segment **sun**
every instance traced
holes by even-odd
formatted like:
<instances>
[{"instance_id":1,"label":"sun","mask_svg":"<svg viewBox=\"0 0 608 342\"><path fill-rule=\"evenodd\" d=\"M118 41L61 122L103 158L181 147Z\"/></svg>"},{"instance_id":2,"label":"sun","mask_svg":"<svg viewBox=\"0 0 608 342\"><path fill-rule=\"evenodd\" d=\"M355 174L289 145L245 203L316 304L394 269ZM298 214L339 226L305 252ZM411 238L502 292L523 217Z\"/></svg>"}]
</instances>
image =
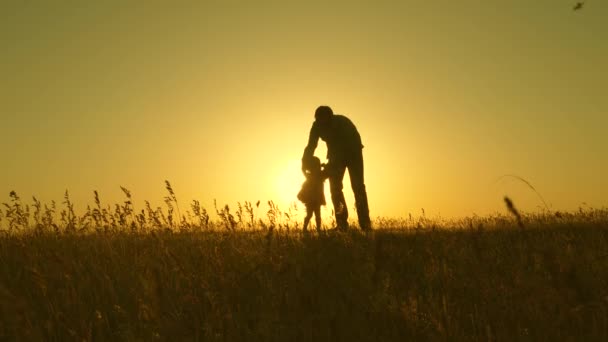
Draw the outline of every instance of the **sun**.
<instances>
[{"instance_id":1,"label":"sun","mask_svg":"<svg viewBox=\"0 0 608 342\"><path fill-rule=\"evenodd\" d=\"M297 195L305 178L301 171L301 159L290 159L279 164L276 173L274 195L275 193L277 204L278 204L285 208L295 202L298 203Z\"/></svg>"}]
</instances>

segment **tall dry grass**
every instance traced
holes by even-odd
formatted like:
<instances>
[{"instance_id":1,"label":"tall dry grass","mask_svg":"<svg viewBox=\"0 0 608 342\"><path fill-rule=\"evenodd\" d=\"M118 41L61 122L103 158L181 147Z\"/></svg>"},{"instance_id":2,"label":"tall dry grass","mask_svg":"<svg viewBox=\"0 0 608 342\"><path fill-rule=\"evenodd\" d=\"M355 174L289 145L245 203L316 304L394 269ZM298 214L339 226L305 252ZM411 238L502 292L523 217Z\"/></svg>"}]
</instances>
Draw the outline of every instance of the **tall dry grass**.
<instances>
[{"instance_id":1,"label":"tall dry grass","mask_svg":"<svg viewBox=\"0 0 608 342\"><path fill-rule=\"evenodd\" d=\"M67 191L62 204L43 205L36 199L27 205L12 191L0 215L3 228L0 238L0 340L69 340L304 341L478 340L483 341L544 340L574 340L597 341L608 339L608 209L584 209L569 213L521 213L512 202L508 213L454 220L440 220L423 216L400 219L377 218L374 223L375 231L366 235L360 231L302 234L292 213L281 211L275 203L238 203L235 209L216 205L214 218L195 200L185 212L180 212L175 194L167 181L166 207L135 209L130 191L123 188L126 200L113 206L103 206L96 191L93 206L78 216Z\"/></svg>"}]
</instances>

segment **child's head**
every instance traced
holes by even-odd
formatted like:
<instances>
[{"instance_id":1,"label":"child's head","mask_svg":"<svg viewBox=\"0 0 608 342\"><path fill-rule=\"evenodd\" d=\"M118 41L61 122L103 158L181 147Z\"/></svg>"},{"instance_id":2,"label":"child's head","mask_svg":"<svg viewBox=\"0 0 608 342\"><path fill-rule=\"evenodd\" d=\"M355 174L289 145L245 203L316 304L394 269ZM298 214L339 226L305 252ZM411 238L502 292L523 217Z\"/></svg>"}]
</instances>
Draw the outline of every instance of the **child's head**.
<instances>
[{"instance_id":1,"label":"child's head","mask_svg":"<svg viewBox=\"0 0 608 342\"><path fill-rule=\"evenodd\" d=\"M308 160L308 164L306 165L306 169L309 171L313 172L314 171L320 171L321 169L321 163L319 158L315 156L313 156Z\"/></svg>"}]
</instances>

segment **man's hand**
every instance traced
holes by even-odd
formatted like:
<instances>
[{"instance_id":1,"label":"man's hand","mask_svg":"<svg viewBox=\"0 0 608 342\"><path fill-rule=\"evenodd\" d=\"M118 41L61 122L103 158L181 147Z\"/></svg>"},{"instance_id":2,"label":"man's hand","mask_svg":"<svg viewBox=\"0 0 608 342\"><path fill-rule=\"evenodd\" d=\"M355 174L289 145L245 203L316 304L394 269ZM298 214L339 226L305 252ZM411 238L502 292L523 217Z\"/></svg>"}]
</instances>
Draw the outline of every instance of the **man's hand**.
<instances>
[{"instance_id":1,"label":"man's hand","mask_svg":"<svg viewBox=\"0 0 608 342\"><path fill-rule=\"evenodd\" d=\"M303 174L306 175L306 171L308 170L310 163L310 158L303 157L302 159L302 163L301 168Z\"/></svg>"}]
</instances>

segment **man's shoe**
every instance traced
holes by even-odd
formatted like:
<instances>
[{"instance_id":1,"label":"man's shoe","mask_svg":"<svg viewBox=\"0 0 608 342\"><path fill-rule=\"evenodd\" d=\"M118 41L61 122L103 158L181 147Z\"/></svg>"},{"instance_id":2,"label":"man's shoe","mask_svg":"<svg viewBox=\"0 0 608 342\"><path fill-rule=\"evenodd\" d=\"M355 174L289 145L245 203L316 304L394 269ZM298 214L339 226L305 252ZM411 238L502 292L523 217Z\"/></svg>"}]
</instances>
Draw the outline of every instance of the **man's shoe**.
<instances>
[{"instance_id":1,"label":"man's shoe","mask_svg":"<svg viewBox=\"0 0 608 342\"><path fill-rule=\"evenodd\" d=\"M368 217L367 219L362 219L358 221L360 227L362 231L370 231L372 230L371 221Z\"/></svg>"},{"instance_id":2,"label":"man's shoe","mask_svg":"<svg viewBox=\"0 0 608 342\"><path fill-rule=\"evenodd\" d=\"M338 231L343 232L348 231L349 227L348 225L339 225L335 227L329 230L333 231Z\"/></svg>"}]
</instances>

